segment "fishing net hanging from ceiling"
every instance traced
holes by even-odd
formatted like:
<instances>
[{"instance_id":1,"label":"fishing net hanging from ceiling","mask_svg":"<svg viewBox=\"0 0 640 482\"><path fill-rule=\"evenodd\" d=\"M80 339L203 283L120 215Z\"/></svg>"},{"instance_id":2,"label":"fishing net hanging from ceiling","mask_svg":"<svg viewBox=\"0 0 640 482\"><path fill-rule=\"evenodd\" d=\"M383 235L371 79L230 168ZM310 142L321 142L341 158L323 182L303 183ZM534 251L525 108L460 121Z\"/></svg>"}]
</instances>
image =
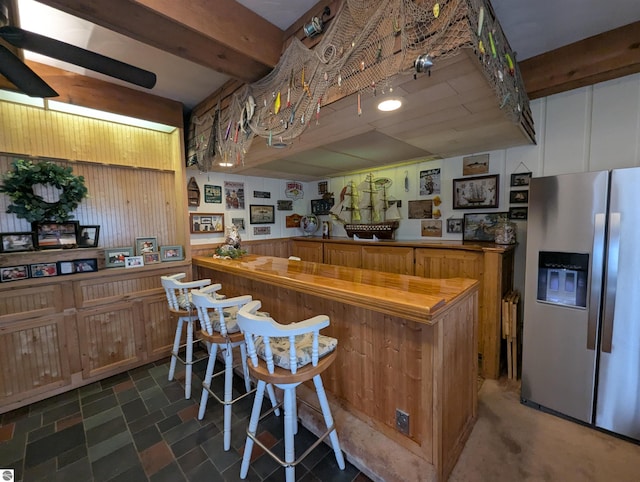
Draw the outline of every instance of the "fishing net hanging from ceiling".
<instances>
[{"instance_id":1,"label":"fishing net hanging from ceiling","mask_svg":"<svg viewBox=\"0 0 640 482\"><path fill-rule=\"evenodd\" d=\"M229 106L221 111L219 107L206 119L192 119L194 133L188 155L189 163L198 165L201 170L208 171L217 164L240 165L253 142L263 141L273 148L287 147L306 130L321 121L323 103L353 94L358 93L358 110L360 96L371 96L391 90L398 75L415 75L414 62L418 55L428 54L433 62L456 55L461 48L472 48L477 53L486 77L494 89L500 105L515 123L520 122L523 107L528 102L514 58L500 28L484 0L449 0L440 2L412 0L345 0L313 49L309 49L297 38L293 38L274 69L265 77L234 92Z\"/></svg>"}]
</instances>

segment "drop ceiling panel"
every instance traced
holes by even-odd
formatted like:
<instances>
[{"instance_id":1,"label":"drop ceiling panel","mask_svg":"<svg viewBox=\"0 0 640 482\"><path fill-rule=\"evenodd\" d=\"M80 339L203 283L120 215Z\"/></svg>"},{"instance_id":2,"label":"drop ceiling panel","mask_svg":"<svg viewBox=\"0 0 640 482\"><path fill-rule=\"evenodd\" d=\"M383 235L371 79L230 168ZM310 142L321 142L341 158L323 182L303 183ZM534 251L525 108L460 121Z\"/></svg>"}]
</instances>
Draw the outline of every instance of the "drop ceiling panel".
<instances>
[{"instance_id":1,"label":"drop ceiling panel","mask_svg":"<svg viewBox=\"0 0 640 482\"><path fill-rule=\"evenodd\" d=\"M285 159L292 162L296 162L307 165L322 166L333 169L340 170L344 165L362 162L364 159L359 158L339 152L336 152L325 149L312 149L298 153L294 156L287 157Z\"/></svg>"}]
</instances>

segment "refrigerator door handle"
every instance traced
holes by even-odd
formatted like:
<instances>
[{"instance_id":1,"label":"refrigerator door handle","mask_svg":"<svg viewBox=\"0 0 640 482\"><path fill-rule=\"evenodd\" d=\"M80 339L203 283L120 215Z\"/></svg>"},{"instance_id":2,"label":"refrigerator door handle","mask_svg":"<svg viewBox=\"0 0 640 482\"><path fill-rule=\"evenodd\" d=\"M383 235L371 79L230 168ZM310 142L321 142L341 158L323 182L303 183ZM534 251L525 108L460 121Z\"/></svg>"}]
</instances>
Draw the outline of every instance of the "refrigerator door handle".
<instances>
[{"instance_id":1,"label":"refrigerator door handle","mask_svg":"<svg viewBox=\"0 0 640 482\"><path fill-rule=\"evenodd\" d=\"M587 350L595 350L600 309L600 292L602 284L602 277L604 262L605 232L605 224L606 220L605 213L596 213L594 221L594 232L592 252L590 298L589 304L587 332Z\"/></svg>"},{"instance_id":2,"label":"refrigerator door handle","mask_svg":"<svg viewBox=\"0 0 640 482\"><path fill-rule=\"evenodd\" d=\"M615 304L615 295L617 284L619 254L621 215L618 211L617 213L610 213L609 230L609 240L605 283L604 294L605 292L604 303L602 333L602 343L601 348L603 352L611 353L613 332Z\"/></svg>"}]
</instances>

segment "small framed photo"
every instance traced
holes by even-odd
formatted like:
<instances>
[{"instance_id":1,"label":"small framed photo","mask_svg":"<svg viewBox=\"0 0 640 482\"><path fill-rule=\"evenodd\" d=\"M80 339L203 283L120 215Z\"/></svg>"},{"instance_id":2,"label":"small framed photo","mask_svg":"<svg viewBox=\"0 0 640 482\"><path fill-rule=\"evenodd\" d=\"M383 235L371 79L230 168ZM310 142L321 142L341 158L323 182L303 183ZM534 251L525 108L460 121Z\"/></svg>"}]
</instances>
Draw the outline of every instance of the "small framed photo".
<instances>
[{"instance_id":1,"label":"small framed photo","mask_svg":"<svg viewBox=\"0 0 640 482\"><path fill-rule=\"evenodd\" d=\"M271 227L269 226L254 226L253 231L254 235L270 235L271 233Z\"/></svg>"},{"instance_id":2,"label":"small framed photo","mask_svg":"<svg viewBox=\"0 0 640 482\"><path fill-rule=\"evenodd\" d=\"M127 257L125 259L125 268L135 268L144 266L144 264L143 255L137 255L139 256L135 256Z\"/></svg>"},{"instance_id":3,"label":"small framed photo","mask_svg":"<svg viewBox=\"0 0 640 482\"><path fill-rule=\"evenodd\" d=\"M13 233L0 233L0 252L13 252L30 251L35 250L36 247L34 234L33 232L15 232Z\"/></svg>"},{"instance_id":4,"label":"small framed photo","mask_svg":"<svg viewBox=\"0 0 640 482\"><path fill-rule=\"evenodd\" d=\"M58 261L57 264L57 270L59 275L65 275L74 274L75 272L75 265L73 261Z\"/></svg>"},{"instance_id":5,"label":"small framed photo","mask_svg":"<svg viewBox=\"0 0 640 482\"><path fill-rule=\"evenodd\" d=\"M184 259L184 254L182 246L162 246L160 249L160 258L162 262L180 261Z\"/></svg>"},{"instance_id":6,"label":"small framed photo","mask_svg":"<svg viewBox=\"0 0 640 482\"><path fill-rule=\"evenodd\" d=\"M91 247L98 247L100 225L79 225L78 243L78 247L82 248Z\"/></svg>"},{"instance_id":7,"label":"small framed photo","mask_svg":"<svg viewBox=\"0 0 640 482\"><path fill-rule=\"evenodd\" d=\"M506 218L508 213L504 212L497 212L493 213L482 213L464 214L463 229L463 241L495 241L495 230L500 220Z\"/></svg>"},{"instance_id":8,"label":"small framed photo","mask_svg":"<svg viewBox=\"0 0 640 482\"><path fill-rule=\"evenodd\" d=\"M239 231L244 231L245 229L245 219L243 218L232 218L232 224L236 226Z\"/></svg>"},{"instance_id":9,"label":"small framed photo","mask_svg":"<svg viewBox=\"0 0 640 482\"><path fill-rule=\"evenodd\" d=\"M509 219L514 220L527 220L528 216L528 208L526 207L511 207L509 210Z\"/></svg>"},{"instance_id":10,"label":"small framed photo","mask_svg":"<svg viewBox=\"0 0 640 482\"><path fill-rule=\"evenodd\" d=\"M326 215L330 214L330 210L335 204L334 198L325 199L321 199L311 200L311 210L312 214L321 215Z\"/></svg>"},{"instance_id":11,"label":"small framed photo","mask_svg":"<svg viewBox=\"0 0 640 482\"><path fill-rule=\"evenodd\" d=\"M271 224L275 223L275 210L273 205L250 205L250 224Z\"/></svg>"},{"instance_id":12,"label":"small framed photo","mask_svg":"<svg viewBox=\"0 0 640 482\"><path fill-rule=\"evenodd\" d=\"M29 278L29 271L27 265L20 265L16 266L4 267L0 268L0 282L7 282L21 280Z\"/></svg>"},{"instance_id":13,"label":"small framed photo","mask_svg":"<svg viewBox=\"0 0 640 482\"><path fill-rule=\"evenodd\" d=\"M57 264L54 262L50 263L45 263L33 264L29 265L31 278L37 278L57 276L58 273L57 268Z\"/></svg>"},{"instance_id":14,"label":"small framed photo","mask_svg":"<svg viewBox=\"0 0 640 482\"><path fill-rule=\"evenodd\" d=\"M514 187L529 186L532 175L532 172L527 172L523 173L511 173L510 187Z\"/></svg>"},{"instance_id":15,"label":"small framed photo","mask_svg":"<svg viewBox=\"0 0 640 482\"><path fill-rule=\"evenodd\" d=\"M74 272L77 273L94 272L98 271L97 258L91 258L89 259L79 259L73 261L74 267Z\"/></svg>"},{"instance_id":16,"label":"small framed photo","mask_svg":"<svg viewBox=\"0 0 640 482\"><path fill-rule=\"evenodd\" d=\"M155 252L151 253L145 253L143 256L143 260L145 265L152 264L156 264L161 262L160 256L160 252Z\"/></svg>"},{"instance_id":17,"label":"small framed photo","mask_svg":"<svg viewBox=\"0 0 640 482\"><path fill-rule=\"evenodd\" d=\"M499 175L478 176L476 177L455 179L453 181L453 209L468 209L491 208L497 208L499 201Z\"/></svg>"},{"instance_id":18,"label":"small framed photo","mask_svg":"<svg viewBox=\"0 0 640 482\"><path fill-rule=\"evenodd\" d=\"M442 220L426 219L421 221L421 236L426 237L442 237Z\"/></svg>"},{"instance_id":19,"label":"small framed photo","mask_svg":"<svg viewBox=\"0 0 640 482\"><path fill-rule=\"evenodd\" d=\"M512 204L524 204L528 203L529 190L511 190L509 197L509 202Z\"/></svg>"},{"instance_id":20,"label":"small framed photo","mask_svg":"<svg viewBox=\"0 0 640 482\"><path fill-rule=\"evenodd\" d=\"M190 213L190 233L209 233L224 232L224 213Z\"/></svg>"},{"instance_id":21,"label":"small framed photo","mask_svg":"<svg viewBox=\"0 0 640 482\"><path fill-rule=\"evenodd\" d=\"M471 156L463 157L463 176L485 174L489 172L489 154L483 154L479 155L475 155Z\"/></svg>"},{"instance_id":22,"label":"small framed photo","mask_svg":"<svg viewBox=\"0 0 640 482\"><path fill-rule=\"evenodd\" d=\"M120 248L105 249L105 267L125 267L125 258L130 257L134 255L134 247L122 247Z\"/></svg>"},{"instance_id":23,"label":"small framed photo","mask_svg":"<svg viewBox=\"0 0 640 482\"><path fill-rule=\"evenodd\" d=\"M32 223L32 229L36 234L37 247L41 249L53 249L67 247L67 248L77 246L77 241L79 221L67 221L62 223L50 222Z\"/></svg>"},{"instance_id":24,"label":"small framed photo","mask_svg":"<svg viewBox=\"0 0 640 482\"><path fill-rule=\"evenodd\" d=\"M135 243L136 241L135 248L135 253L138 257L144 254L158 251L157 237L137 237Z\"/></svg>"},{"instance_id":25,"label":"small framed photo","mask_svg":"<svg viewBox=\"0 0 640 482\"><path fill-rule=\"evenodd\" d=\"M463 219L461 218L450 218L448 219L447 220L447 233L462 233L463 231Z\"/></svg>"}]
</instances>

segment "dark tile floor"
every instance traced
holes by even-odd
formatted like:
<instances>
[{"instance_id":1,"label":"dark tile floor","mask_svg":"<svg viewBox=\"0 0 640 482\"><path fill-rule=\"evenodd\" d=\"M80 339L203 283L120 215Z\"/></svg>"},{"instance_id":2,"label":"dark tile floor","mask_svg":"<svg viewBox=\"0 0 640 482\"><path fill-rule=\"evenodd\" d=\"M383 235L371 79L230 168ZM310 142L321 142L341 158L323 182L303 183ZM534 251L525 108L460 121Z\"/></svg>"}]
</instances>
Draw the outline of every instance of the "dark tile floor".
<instances>
[{"instance_id":1,"label":"dark tile floor","mask_svg":"<svg viewBox=\"0 0 640 482\"><path fill-rule=\"evenodd\" d=\"M253 396L249 396L233 405L231 451L223 451L222 406L210 397L204 420L197 420L198 405L206 361L195 363L192 399L184 400L184 369L178 364L176 380L169 382L167 378L169 362L165 359L1 415L0 436L0 468L14 468L16 481L83 481L157 482L202 481L237 481ZM296 467L296 479L302 481L370 481L349 462L344 472L338 469L333 452L327 444L321 444ZM247 481L284 481L284 469L255 446ZM283 431L280 418L271 415L259 425L261 442L283 455ZM317 439L300 424L296 442L296 453L300 454ZM243 391L243 382L235 376L234 388ZM218 393L222 393L222 376L215 379Z\"/></svg>"}]
</instances>

